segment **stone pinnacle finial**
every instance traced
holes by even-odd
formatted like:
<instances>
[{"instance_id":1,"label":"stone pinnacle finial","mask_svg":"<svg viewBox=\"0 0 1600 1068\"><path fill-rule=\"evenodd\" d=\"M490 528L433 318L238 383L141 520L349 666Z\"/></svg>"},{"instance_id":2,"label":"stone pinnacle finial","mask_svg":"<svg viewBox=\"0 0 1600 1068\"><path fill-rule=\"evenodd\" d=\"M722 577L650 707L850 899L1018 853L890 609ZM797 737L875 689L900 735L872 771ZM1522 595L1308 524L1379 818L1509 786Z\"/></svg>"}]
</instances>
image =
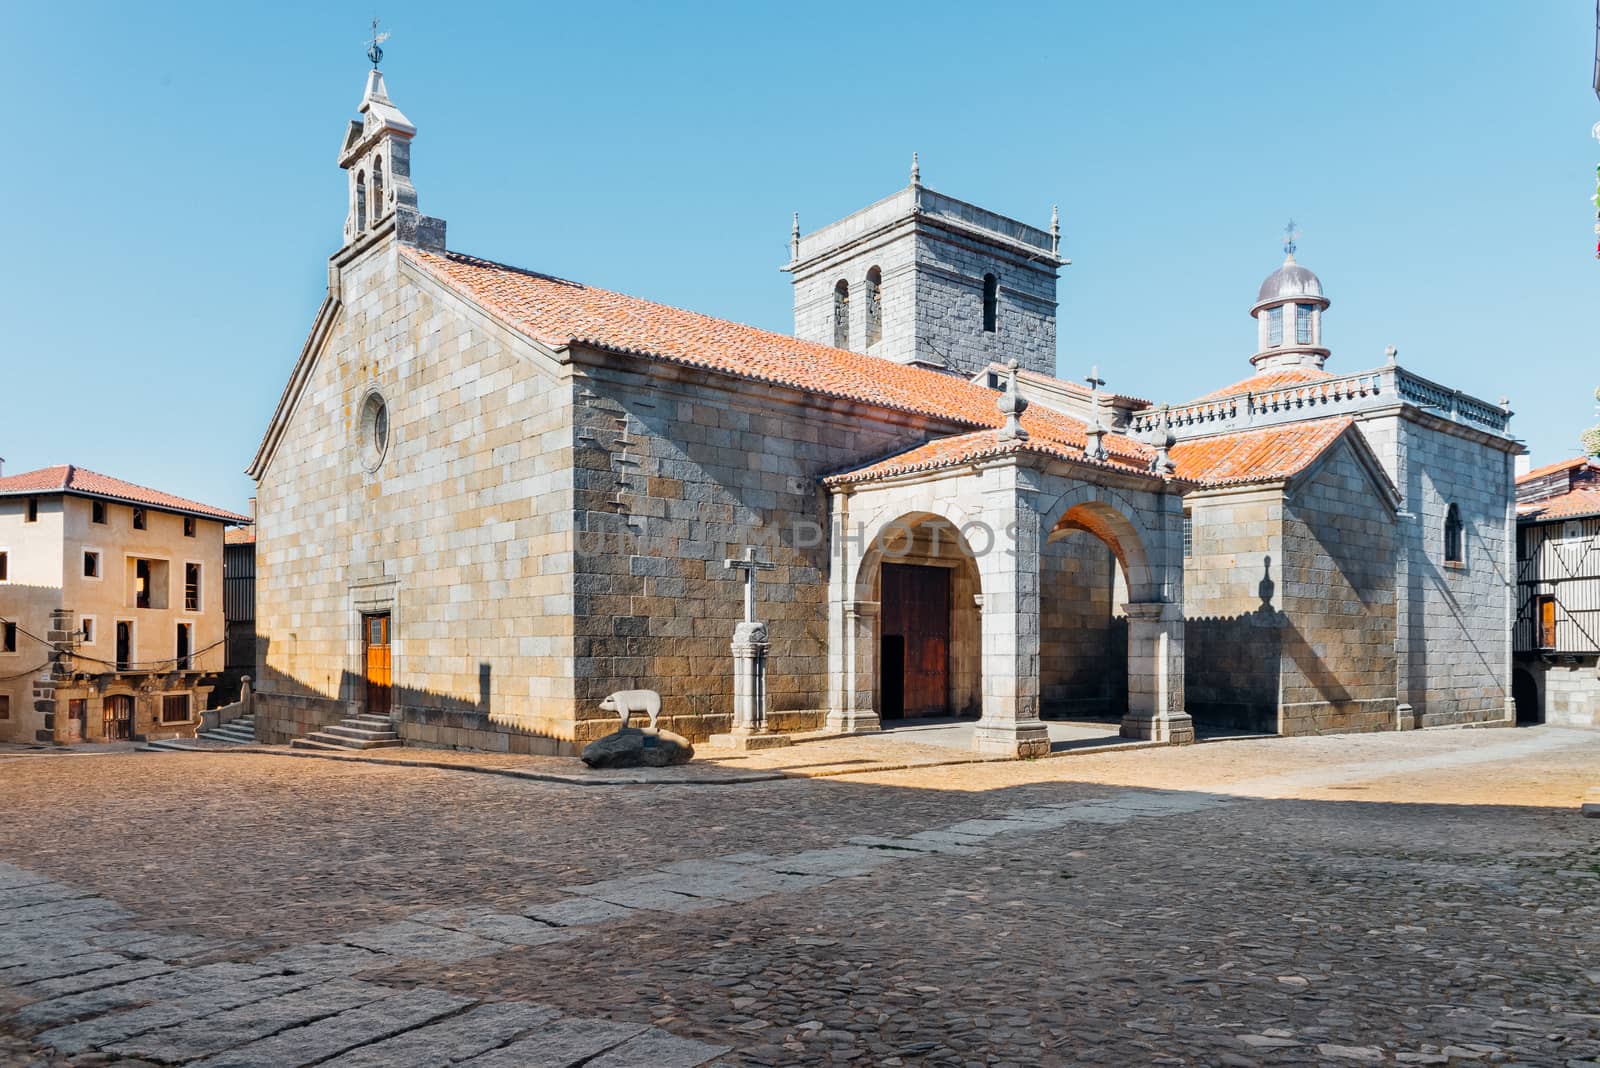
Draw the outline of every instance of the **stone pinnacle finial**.
<instances>
[{"instance_id":1,"label":"stone pinnacle finial","mask_svg":"<svg viewBox=\"0 0 1600 1068\"><path fill-rule=\"evenodd\" d=\"M791 235L791 261L798 261L800 248L800 225L798 211L793 214L793 221Z\"/></svg>"},{"instance_id":2,"label":"stone pinnacle finial","mask_svg":"<svg viewBox=\"0 0 1600 1068\"><path fill-rule=\"evenodd\" d=\"M1104 445L1104 437L1107 431L1100 417L1101 406L1099 388L1106 383L1099 375L1098 365L1094 365L1085 380L1090 388L1091 419L1085 430L1086 443L1084 451L1085 457L1092 460L1103 461L1109 457Z\"/></svg>"},{"instance_id":3,"label":"stone pinnacle finial","mask_svg":"<svg viewBox=\"0 0 1600 1068\"><path fill-rule=\"evenodd\" d=\"M913 186L920 186L920 170L918 152L913 152L910 183Z\"/></svg>"},{"instance_id":4,"label":"stone pinnacle finial","mask_svg":"<svg viewBox=\"0 0 1600 1068\"><path fill-rule=\"evenodd\" d=\"M1153 429L1151 443L1158 452L1151 464L1151 471L1159 475L1170 475L1175 473L1176 466L1170 455L1170 449L1176 442L1176 436L1171 432L1170 404L1164 403L1159 408L1160 416L1159 421Z\"/></svg>"},{"instance_id":5,"label":"stone pinnacle finial","mask_svg":"<svg viewBox=\"0 0 1600 1068\"><path fill-rule=\"evenodd\" d=\"M1050 229L1052 249L1052 253L1059 253L1061 232L1060 227L1058 205L1052 205L1052 211Z\"/></svg>"},{"instance_id":6,"label":"stone pinnacle finial","mask_svg":"<svg viewBox=\"0 0 1600 1068\"><path fill-rule=\"evenodd\" d=\"M1006 417L1006 422L999 432L999 439L1025 441L1030 435L1020 424L1020 417L1031 403L1018 392L1017 381L1018 362L1014 359L1007 364L1008 370L1007 389L996 402L997 409Z\"/></svg>"},{"instance_id":7,"label":"stone pinnacle finial","mask_svg":"<svg viewBox=\"0 0 1600 1068\"><path fill-rule=\"evenodd\" d=\"M1394 345L1390 345L1385 348L1385 355L1388 364L1393 365L1397 362L1397 349Z\"/></svg>"}]
</instances>

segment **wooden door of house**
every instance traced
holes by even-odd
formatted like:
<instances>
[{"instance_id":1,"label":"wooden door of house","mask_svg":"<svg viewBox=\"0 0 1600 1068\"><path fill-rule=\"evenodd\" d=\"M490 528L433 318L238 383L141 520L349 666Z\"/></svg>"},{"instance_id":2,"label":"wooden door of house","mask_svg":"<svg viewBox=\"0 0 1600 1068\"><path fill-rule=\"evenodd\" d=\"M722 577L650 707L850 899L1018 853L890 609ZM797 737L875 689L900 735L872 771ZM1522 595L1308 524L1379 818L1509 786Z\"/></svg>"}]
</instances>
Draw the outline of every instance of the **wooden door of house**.
<instances>
[{"instance_id":1,"label":"wooden door of house","mask_svg":"<svg viewBox=\"0 0 1600 1068\"><path fill-rule=\"evenodd\" d=\"M392 683L391 664L390 617L388 613L367 615L363 617L366 712L375 715L389 715L391 708Z\"/></svg>"},{"instance_id":2,"label":"wooden door of house","mask_svg":"<svg viewBox=\"0 0 1600 1068\"><path fill-rule=\"evenodd\" d=\"M887 718L949 715L949 674L951 619L951 572L946 568L910 565L883 564L881 578L880 694L883 706L879 714ZM891 704L897 695L900 699L898 709ZM898 672L899 679L890 679L890 672Z\"/></svg>"},{"instance_id":3,"label":"wooden door of house","mask_svg":"<svg viewBox=\"0 0 1600 1068\"><path fill-rule=\"evenodd\" d=\"M134 698L129 694L107 696L103 702L103 738L108 741L132 740L134 736Z\"/></svg>"}]
</instances>

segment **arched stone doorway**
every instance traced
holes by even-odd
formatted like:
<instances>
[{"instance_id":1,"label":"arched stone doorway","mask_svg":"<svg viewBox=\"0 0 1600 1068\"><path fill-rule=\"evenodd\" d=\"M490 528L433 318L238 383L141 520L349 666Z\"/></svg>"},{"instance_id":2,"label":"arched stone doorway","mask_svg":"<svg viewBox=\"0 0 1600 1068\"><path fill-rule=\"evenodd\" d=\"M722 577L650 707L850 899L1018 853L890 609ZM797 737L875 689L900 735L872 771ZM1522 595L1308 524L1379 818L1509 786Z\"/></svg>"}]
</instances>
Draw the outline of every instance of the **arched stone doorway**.
<instances>
[{"instance_id":1,"label":"arched stone doorway","mask_svg":"<svg viewBox=\"0 0 1600 1068\"><path fill-rule=\"evenodd\" d=\"M875 606L876 624L858 645L857 677L870 680L873 707L885 725L901 719L954 716L976 718L981 712L981 582L970 544L950 518L928 513L909 513L885 523L863 552L855 584L855 604Z\"/></svg>"},{"instance_id":2,"label":"arched stone doorway","mask_svg":"<svg viewBox=\"0 0 1600 1068\"><path fill-rule=\"evenodd\" d=\"M1518 724L1539 724L1545 721L1542 698L1538 682L1530 671L1522 667L1516 667L1513 671L1512 684L1512 695Z\"/></svg>"}]
</instances>

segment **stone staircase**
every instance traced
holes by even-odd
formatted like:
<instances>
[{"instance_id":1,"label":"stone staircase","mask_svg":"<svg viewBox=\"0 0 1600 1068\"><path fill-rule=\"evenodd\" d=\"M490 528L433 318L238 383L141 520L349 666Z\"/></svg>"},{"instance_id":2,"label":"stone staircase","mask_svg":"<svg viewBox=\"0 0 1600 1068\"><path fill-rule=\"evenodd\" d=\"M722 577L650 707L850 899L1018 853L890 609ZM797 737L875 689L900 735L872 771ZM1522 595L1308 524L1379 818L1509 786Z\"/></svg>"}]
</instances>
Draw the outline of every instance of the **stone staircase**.
<instances>
[{"instance_id":1,"label":"stone staircase","mask_svg":"<svg viewBox=\"0 0 1600 1068\"><path fill-rule=\"evenodd\" d=\"M253 714L238 717L212 729L198 731L196 736L198 740L231 744L255 744L254 723Z\"/></svg>"},{"instance_id":2,"label":"stone staircase","mask_svg":"<svg viewBox=\"0 0 1600 1068\"><path fill-rule=\"evenodd\" d=\"M400 735L394 730L391 717L364 713L342 720L340 725L327 727L291 741L291 748L330 750L362 750L403 746Z\"/></svg>"}]
</instances>

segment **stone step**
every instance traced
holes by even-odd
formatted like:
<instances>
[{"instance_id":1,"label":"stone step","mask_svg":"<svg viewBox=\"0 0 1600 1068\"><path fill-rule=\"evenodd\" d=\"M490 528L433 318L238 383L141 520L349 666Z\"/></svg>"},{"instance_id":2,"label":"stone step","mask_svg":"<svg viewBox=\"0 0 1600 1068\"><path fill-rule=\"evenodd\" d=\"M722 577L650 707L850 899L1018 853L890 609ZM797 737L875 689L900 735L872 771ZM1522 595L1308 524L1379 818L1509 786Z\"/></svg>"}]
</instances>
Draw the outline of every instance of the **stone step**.
<instances>
[{"instance_id":1,"label":"stone step","mask_svg":"<svg viewBox=\"0 0 1600 1068\"><path fill-rule=\"evenodd\" d=\"M352 726L348 720L344 725L325 727L323 733L359 740L369 740L373 741L399 739L399 734L389 729L375 730L366 728L358 725Z\"/></svg>"},{"instance_id":2,"label":"stone step","mask_svg":"<svg viewBox=\"0 0 1600 1068\"><path fill-rule=\"evenodd\" d=\"M360 750L401 746L402 742L397 734L393 738L374 739L351 737L332 733L333 727L326 731L313 732L302 739L295 739L291 745L303 742L318 742L321 748L339 748Z\"/></svg>"},{"instance_id":3,"label":"stone step","mask_svg":"<svg viewBox=\"0 0 1600 1068\"><path fill-rule=\"evenodd\" d=\"M346 718L343 722L350 725L366 727L370 729L378 729L387 730L393 727L392 717L366 714L361 714L356 716Z\"/></svg>"},{"instance_id":4,"label":"stone step","mask_svg":"<svg viewBox=\"0 0 1600 1068\"><path fill-rule=\"evenodd\" d=\"M292 739L289 744L291 748L322 750L346 751L353 747L344 744L316 741L311 736Z\"/></svg>"}]
</instances>

